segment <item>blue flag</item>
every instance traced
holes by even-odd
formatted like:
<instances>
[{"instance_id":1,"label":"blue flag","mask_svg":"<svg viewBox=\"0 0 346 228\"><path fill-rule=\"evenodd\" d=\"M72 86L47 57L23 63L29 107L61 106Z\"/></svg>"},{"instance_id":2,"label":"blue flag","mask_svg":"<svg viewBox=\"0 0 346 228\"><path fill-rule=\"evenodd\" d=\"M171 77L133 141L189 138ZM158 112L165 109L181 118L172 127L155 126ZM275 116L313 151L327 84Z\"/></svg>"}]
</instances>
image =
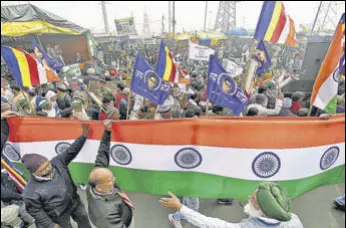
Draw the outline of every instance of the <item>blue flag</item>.
<instances>
[{"instance_id":1,"label":"blue flag","mask_svg":"<svg viewBox=\"0 0 346 228\"><path fill-rule=\"evenodd\" d=\"M254 53L253 59L257 61L259 64L259 66L256 71L256 75L260 75L261 74L271 66L271 59L263 41L260 41L257 47L255 54Z\"/></svg>"},{"instance_id":2,"label":"blue flag","mask_svg":"<svg viewBox=\"0 0 346 228\"><path fill-rule=\"evenodd\" d=\"M138 54L136 60L134 67L131 85L131 88L133 92L144 97L157 104L162 105L169 95L170 91L170 85L166 82L163 81L146 61L142 55Z\"/></svg>"},{"instance_id":3,"label":"blue flag","mask_svg":"<svg viewBox=\"0 0 346 228\"><path fill-rule=\"evenodd\" d=\"M221 106L227 108L231 109L235 115L239 115L244 109L248 102L247 97L228 72L223 68L214 55L211 55L209 61L208 75L207 96L211 102Z\"/></svg>"},{"instance_id":4,"label":"blue flag","mask_svg":"<svg viewBox=\"0 0 346 228\"><path fill-rule=\"evenodd\" d=\"M37 39L32 39L32 43L34 47L35 48L36 48L40 51L42 55L42 59L45 59L50 68L51 68L56 71L60 71L64 66L64 65L50 58L44 50L44 49L40 47L40 46L36 40Z\"/></svg>"}]
</instances>

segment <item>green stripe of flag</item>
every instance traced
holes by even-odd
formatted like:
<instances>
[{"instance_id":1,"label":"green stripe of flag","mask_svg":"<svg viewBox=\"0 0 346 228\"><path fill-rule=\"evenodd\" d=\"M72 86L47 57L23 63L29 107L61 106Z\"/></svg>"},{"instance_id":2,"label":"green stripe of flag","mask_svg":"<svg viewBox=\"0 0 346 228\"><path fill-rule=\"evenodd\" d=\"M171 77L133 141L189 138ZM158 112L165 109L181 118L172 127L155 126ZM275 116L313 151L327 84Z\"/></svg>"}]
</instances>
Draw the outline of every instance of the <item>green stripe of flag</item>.
<instances>
[{"instance_id":1,"label":"green stripe of flag","mask_svg":"<svg viewBox=\"0 0 346 228\"><path fill-rule=\"evenodd\" d=\"M169 190L181 196L191 196L205 198L232 198L246 200L251 193L255 190L260 182L229 178L207 174L191 172L179 172L157 171L140 170L115 167L110 167L116 178L116 182L126 191L133 192L139 192L148 193L156 195L166 195ZM326 185L344 183L345 177L345 166L341 166L318 175L303 179L278 182L289 191L290 196L294 198L318 187ZM93 164L77 163L72 163L70 167L75 183L86 183L90 172L94 168ZM23 167L21 163L19 167Z\"/></svg>"}]
</instances>

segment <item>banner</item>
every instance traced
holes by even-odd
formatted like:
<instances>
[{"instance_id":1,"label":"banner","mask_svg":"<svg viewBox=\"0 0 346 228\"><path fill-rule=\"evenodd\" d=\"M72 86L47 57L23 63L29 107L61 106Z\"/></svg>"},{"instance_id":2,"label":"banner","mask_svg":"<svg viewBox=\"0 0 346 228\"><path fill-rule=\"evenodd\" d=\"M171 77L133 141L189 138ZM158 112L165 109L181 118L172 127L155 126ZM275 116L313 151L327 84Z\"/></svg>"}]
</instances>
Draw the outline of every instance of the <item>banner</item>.
<instances>
[{"instance_id":1,"label":"banner","mask_svg":"<svg viewBox=\"0 0 346 228\"><path fill-rule=\"evenodd\" d=\"M231 75L225 70L217 60L214 55L211 55L209 60L208 75L207 96L210 101L215 104L231 109L235 115L239 115L244 109L248 102L248 100L245 94L233 79Z\"/></svg>"},{"instance_id":2,"label":"banner","mask_svg":"<svg viewBox=\"0 0 346 228\"><path fill-rule=\"evenodd\" d=\"M208 61L210 55L214 55L215 51L212 49L208 47L202 46L194 43L190 41L189 42L189 59L203 61Z\"/></svg>"},{"instance_id":3,"label":"banner","mask_svg":"<svg viewBox=\"0 0 346 228\"><path fill-rule=\"evenodd\" d=\"M116 19L115 22L116 28L118 36L133 35L137 35L136 29L135 26L134 18L132 17L128 17L130 18Z\"/></svg>"},{"instance_id":4,"label":"banner","mask_svg":"<svg viewBox=\"0 0 346 228\"><path fill-rule=\"evenodd\" d=\"M243 68L237 65L237 64L232 61L227 59L223 59L223 65L225 69L233 78L238 76L242 74L243 72Z\"/></svg>"},{"instance_id":5,"label":"banner","mask_svg":"<svg viewBox=\"0 0 346 228\"><path fill-rule=\"evenodd\" d=\"M297 197L322 185L344 183L345 173L345 115L336 115L327 121L316 118L302 118L254 117L249 118L243 117L191 119L152 121L116 121L113 126L110 149L110 168L116 177L117 184L126 191L140 192L161 195L165 195L169 190L179 195L206 198L224 198L247 199L262 181L275 181L287 189L291 197ZM80 121L57 119L24 117L9 119L10 133L8 145L13 149L4 151L4 155L21 168L20 160L23 155L35 152L50 159L62 152L82 133ZM98 121L90 121L91 133L82 150L69 166L75 183L87 183L90 172L94 167L95 160L104 129L103 124Z\"/></svg>"},{"instance_id":6,"label":"banner","mask_svg":"<svg viewBox=\"0 0 346 228\"><path fill-rule=\"evenodd\" d=\"M133 92L144 97L157 104L162 105L169 95L170 91L170 85L166 82L161 79L152 69L150 65L145 61L144 57L138 54L136 60L135 66L133 72L132 80L131 84L131 88Z\"/></svg>"}]
</instances>

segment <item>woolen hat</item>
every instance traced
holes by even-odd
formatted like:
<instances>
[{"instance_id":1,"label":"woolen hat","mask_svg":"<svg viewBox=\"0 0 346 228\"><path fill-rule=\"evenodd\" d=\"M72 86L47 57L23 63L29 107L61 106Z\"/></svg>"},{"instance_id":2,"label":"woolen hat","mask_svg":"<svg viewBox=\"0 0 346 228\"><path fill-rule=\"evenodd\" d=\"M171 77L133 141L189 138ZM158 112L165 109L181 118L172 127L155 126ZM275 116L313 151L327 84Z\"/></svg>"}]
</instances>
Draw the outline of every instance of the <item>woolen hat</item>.
<instances>
[{"instance_id":1,"label":"woolen hat","mask_svg":"<svg viewBox=\"0 0 346 228\"><path fill-rule=\"evenodd\" d=\"M44 163L48 161L49 160L45 157L41 155L37 154L27 154L23 156L21 160L25 167L31 174L35 173L40 166Z\"/></svg>"}]
</instances>

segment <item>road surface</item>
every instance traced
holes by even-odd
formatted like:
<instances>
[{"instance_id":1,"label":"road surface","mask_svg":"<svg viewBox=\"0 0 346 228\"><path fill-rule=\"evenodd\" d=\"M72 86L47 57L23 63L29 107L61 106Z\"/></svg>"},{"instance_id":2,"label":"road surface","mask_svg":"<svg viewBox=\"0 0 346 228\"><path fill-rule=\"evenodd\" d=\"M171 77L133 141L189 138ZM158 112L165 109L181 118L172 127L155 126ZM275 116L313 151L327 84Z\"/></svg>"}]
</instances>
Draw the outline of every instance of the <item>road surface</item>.
<instances>
[{"instance_id":1,"label":"road surface","mask_svg":"<svg viewBox=\"0 0 346 228\"><path fill-rule=\"evenodd\" d=\"M322 187L306 194L298 198L293 201L293 212L299 216L304 224L304 228L345 228L345 214L331 209L331 204L334 198L340 195L343 195L345 191L345 185L337 185L333 186ZM139 193L128 193L136 208L133 228L171 228L167 216L171 211L160 206L158 202L160 197ZM229 221L236 222L246 217L242 212L241 203L247 203L236 201L233 206L221 206L217 205L215 200L201 200L200 212L208 216L220 218ZM86 203L85 192L81 191L80 194L84 202ZM188 224L184 224L184 228L195 228Z\"/></svg>"}]
</instances>

